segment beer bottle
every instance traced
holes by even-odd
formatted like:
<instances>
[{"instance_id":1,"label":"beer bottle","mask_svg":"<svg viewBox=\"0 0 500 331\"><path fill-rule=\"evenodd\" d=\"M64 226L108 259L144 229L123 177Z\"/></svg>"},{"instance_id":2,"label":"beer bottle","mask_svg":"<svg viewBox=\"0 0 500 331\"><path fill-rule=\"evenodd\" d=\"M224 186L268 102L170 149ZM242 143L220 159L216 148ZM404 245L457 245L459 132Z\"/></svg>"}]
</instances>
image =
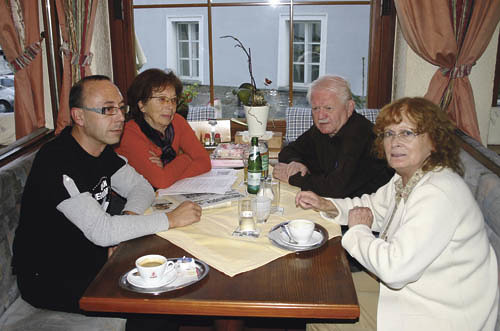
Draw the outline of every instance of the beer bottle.
<instances>
[{"instance_id":1,"label":"beer bottle","mask_svg":"<svg viewBox=\"0 0 500 331\"><path fill-rule=\"evenodd\" d=\"M259 141L258 146L259 144L259 150L261 155L262 163L262 178L266 179L268 177L269 157L268 144L264 141Z\"/></svg>"},{"instance_id":2,"label":"beer bottle","mask_svg":"<svg viewBox=\"0 0 500 331\"><path fill-rule=\"evenodd\" d=\"M258 137L252 137L251 141L251 145L248 162L248 172L247 189L248 193L255 194L259 191L260 185L260 179L262 175L262 161L259 149L258 142Z\"/></svg>"}]
</instances>

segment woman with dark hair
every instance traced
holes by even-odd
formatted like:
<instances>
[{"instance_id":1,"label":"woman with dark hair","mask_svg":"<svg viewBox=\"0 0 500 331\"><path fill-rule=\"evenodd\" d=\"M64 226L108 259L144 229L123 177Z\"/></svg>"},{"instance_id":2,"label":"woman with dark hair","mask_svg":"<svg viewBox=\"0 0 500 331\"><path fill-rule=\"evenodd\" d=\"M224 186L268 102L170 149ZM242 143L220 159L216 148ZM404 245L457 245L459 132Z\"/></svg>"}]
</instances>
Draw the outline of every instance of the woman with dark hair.
<instances>
[{"instance_id":1,"label":"woman with dark hair","mask_svg":"<svg viewBox=\"0 0 500 331\"><path fill-rule=\"evenodd\" d=\"M212 168L208 154L195 135L192 129L184 118L176 113L177 101L181 95L183 86L178 77L172 72L167 73L158 69L150 69L143 72L136 77L127 91L127 97L130 108L130 119L125 125L124 132L116 152L126 157L131 165L150 182L154 188L165 188L170 186L178 180L207 172Z\"/></svg>"},{"instance_id":2,"label":"woman with dark hair","mask_svg":"<svg viewBox=\"0 0 500 331\"><path fill-rule=\"evenodd\" d=\"M461 177L463 172L459 157L459 147L454 134L454 126L440 108L424 98L403 98L383 107L373 128L376 134L375 147L380 157L385 157L396 173L388 183L372 194L350 199L324 199L311 192L299 192L296 197L296 204L304 208L313 208L319 210L324 218L348 225L349 229L342 238L342 245L349 253L380 280L380 290L377 315L377 330L430 330L449 331L494 330L498 312L498 273L496 257L487 235L482 214L468 186ZM381 232L377 238L371 231Z\"/></svg>"}]
</instances>

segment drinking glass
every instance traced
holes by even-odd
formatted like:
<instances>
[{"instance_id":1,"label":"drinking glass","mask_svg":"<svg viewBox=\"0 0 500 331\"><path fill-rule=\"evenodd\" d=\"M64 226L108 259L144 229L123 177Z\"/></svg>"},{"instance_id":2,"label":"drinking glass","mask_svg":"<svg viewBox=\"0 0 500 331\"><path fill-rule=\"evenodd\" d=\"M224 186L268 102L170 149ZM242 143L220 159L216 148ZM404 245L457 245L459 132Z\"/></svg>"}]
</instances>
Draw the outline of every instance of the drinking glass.
<instances>
[{"instance_id":1,"label":"drinking glass","mask_svg":"<svg viewBox=\"0 0 500 331\"><path fill-rule=\"evenodd\" d=\"M243 233L248 232L255 232L256 230L255 213L252 204L252 199L247 197L248 198L243 198L238 201L238 206L239 228L239 232Z\"/></svg>"},{"instance_id":2,"label":"drinking glass","mask_svg":"<svg viewBox=\"0 0 500 331\"><path fill-rule=\"evenodd\" d=\"M265 196L271 199L271 213L277 213L284 212L279 208L280 196L280 181L271 177L261 181L261 188L257 195L260 196Z\"/></svg>"},{"instance_id":3,"label":"drinking glass","mask_svg":"<svg viewBox=\"0 0 500 331\"><path fill-rule=\"evenodd\" d=\"M271 211L271 204L272 200L269 197L265 196L256 196L252 201L253 208L255 217L257 223L265 223L270 215Z\"/></svg>"}]
</instances>

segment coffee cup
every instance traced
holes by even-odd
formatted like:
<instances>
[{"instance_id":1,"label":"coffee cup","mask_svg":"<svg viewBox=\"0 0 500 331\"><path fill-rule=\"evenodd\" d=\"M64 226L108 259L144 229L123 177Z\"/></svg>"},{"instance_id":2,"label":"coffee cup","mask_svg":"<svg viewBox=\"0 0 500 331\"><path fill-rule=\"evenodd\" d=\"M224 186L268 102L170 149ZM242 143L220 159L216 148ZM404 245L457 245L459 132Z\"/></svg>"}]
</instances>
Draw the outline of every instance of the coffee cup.
<instances>
[{"instance_id":1,"label":"coffee cup","mask_svg":"<svg viewBox=\"0 0 500 331\"><path fill-rule=\"evenodd\" d=\"M302 244L308 243L314 231L315 223L309 220L301 219L297 219L289 222L287 226L292 237L297 243Z\"/></svg>"},{"instance_id":2,"label":"coffee cup","mask_svg":"<svg viewBox=\"0 0 500 331\"><path fill-rule=\"evenodd\" d=\"M137 259L135 263L139 274L145 283L149 285L153 285L156 283L160 283L164 275L170 272L174 269L174 261L168 261L165 257L161 255L152 254L143 256Z\"/></svg>"}]
</instances>

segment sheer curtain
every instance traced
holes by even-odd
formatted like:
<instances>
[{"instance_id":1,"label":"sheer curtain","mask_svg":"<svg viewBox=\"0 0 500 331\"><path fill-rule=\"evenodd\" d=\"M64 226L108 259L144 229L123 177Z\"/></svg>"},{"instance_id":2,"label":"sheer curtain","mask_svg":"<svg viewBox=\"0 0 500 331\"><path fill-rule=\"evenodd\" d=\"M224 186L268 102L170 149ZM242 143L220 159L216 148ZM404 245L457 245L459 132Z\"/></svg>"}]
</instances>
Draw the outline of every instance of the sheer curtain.
<instances>
[{"instance_id":1,"label":"sheer curtain","mask_svg":"<svg viewBox=\"0 0 500 331\"><path fill-rule=\"evenodd\" d=\"M445 110L458 127L476 140L481 141L476 113L473 93L468 76L476 62L485 50L500 18L500 0L395 0L398 18L403 34L410 47L420 56L427 61L439 67L431 80L425 97L439 105Z\"/></svg>"},{"instance_id":2,"label":"sheer curtain","mask_svg":"<svg viewBox=\"0 0 500 331\"><path fill-rule=\"evenodd\" d=\"M59 103L59 111L57 120L56 133L58 133L65 127L70 124L69 99L69 93L72 85L85 76L91 75L90 66L93 54L90 51L96 11L98 2L97 0L56 0L57 13L63 41L63 45L60 47L63 58L63 75Z\"/></svg>"},{"instance_id":3,"label":"sheer curtain","mask_svg":"<svg viewBox=\"0 0 500 331\"><path fill-rule=\"evenodd\" d=\"M30 1L10 0L8 1L0 1L0 44L9 63L15 75L14 82L15 93L14 110L16 138L18 139L45 125L43 90L42 57L41 52L42 48L39 26L39 20L38 1Z\"/></svg>"}]
</instances>

